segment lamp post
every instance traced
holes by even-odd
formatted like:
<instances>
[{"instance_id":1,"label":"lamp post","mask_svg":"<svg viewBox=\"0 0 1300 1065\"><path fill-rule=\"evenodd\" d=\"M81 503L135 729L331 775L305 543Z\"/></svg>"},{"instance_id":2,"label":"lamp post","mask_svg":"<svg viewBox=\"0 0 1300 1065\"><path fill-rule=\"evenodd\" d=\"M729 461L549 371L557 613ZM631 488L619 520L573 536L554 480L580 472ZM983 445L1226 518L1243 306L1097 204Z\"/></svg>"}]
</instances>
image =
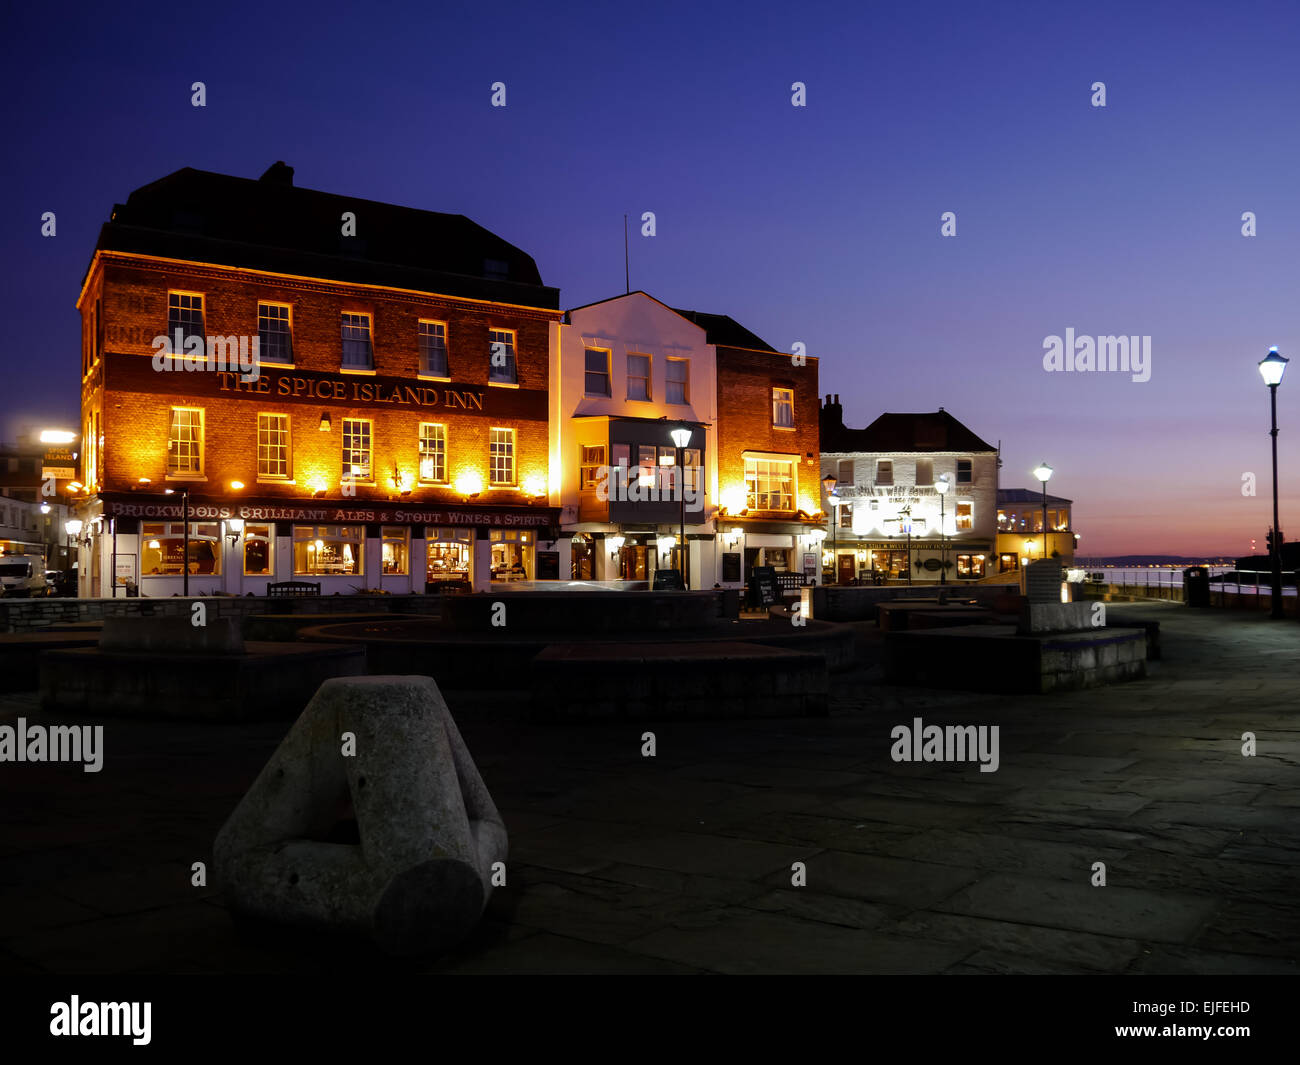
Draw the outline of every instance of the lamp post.
<instances>
[{"instance_id":1,"label":"lamp post","mask_svg":"<svg viewBox=\"0 0 1300 1065\"><path fill-rule=\"evenodd\" d=\"M1281 557L1282 537L1279 527L1277 443L1278 430L1276 400L1277 390L1284 375L1288 359L1279 355L1275 345L1258 364L1259 371L1270 392L1273 488L1273 520L1271 538L1271 568L1272 588L1271 617L1276 619L1284 617L1282 599L1281 574Z\"/></svg>"},{"instance_id":2,"label":"lamp post","mask_svg":"<svg viewBox=\"0 0 1300 1065\"><path fill-rule=\"evenodd\" d=\"M941 504L941 571L940 584L945 586L946 582L947 555L946 542L946 516L945 503L946 495L950 487L949 474L943 474L938 479L935 486L940 496Z\"/></svg>"},{"instance_id":3,"label":"lamp post","mask_svg":"<svg viewBox=\"0 0 1300 1065\"><path fill-rule=\"evenodd\" d=\"M1052 468L1044 462L1033 471L1035 477L1039 479L1042 485L1043 544L1043 559L1048 558L1048 547L1047 494L1046 490L1048 481L1054 472Z\"/></svg>"},{"instance_id":4,"label":"lamp post","mask_svg":"<svg viewBox=\"0 0 1300 1065\"><path fill-rule=\"evenodd\" d=\"M910 535L912 530L911 513L911 509L910 505L900 509L900 516L906 536L906 556L907 582L909 586L912 584L912 566L910 540Z\"/></svg>"},{"instance_id":5,"label":"lamp post","mask_svg":"<svg viewBox=\"0 0 1300 1065\"><path fill-rule=\"evenodd\" d=\"M684 529L685 495L684 480L685 476L684 461L684 450L690 444L692 437L692 430L680 427L671 431L670 435L677 450L677 490L679 497L679 522L682 568L683 587L689 589L689 561Z\"/></svg>"},{"instance_id":6,"label":"lamp post","mask_svg":"<svg viewBox=\"0 0 1300 1065\"><path fill-rule=\"evenodd\" d=\"M832 525L832 583L838 583L838 575L836 546L837 538L836 534L837 512L835 490L838 484L837 479L832 475L828 474L821 480L825 491L830 509Z\"/></svg>"},{"instance_id":7,"label":"lamp post","mask_svg":"<svg viewBox=\"0 0 1300 1065\"><path fill-rule=\"evenodd\" d=\"M68 538L68 554L70 561L73 556L73 544L75 540L79 547L79 537L84 523L79 519L73 518L65 521L64 526L65 532ZM77 557L78 586L80 585L79 550Z\"/></svg>"}]
</instances>

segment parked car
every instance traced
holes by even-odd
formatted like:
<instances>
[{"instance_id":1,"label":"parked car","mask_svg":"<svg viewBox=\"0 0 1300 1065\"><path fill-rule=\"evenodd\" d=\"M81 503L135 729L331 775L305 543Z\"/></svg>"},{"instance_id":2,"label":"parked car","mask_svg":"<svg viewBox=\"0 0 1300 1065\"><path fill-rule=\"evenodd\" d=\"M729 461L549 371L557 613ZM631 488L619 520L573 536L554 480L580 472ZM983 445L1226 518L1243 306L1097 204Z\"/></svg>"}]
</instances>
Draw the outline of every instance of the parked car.
<instances>
[{"instance_id":1,"label":"parked car","mask_svg":"<svg viewBox=\"0 0 1300 1065\"><path fill-rule=\"evenodd\" d=\"M44 574L44 559L39 556L23 555L5 555L0 558L0 592L7 597L37 597L49 594Z\"/></svg>"}]
</instances>

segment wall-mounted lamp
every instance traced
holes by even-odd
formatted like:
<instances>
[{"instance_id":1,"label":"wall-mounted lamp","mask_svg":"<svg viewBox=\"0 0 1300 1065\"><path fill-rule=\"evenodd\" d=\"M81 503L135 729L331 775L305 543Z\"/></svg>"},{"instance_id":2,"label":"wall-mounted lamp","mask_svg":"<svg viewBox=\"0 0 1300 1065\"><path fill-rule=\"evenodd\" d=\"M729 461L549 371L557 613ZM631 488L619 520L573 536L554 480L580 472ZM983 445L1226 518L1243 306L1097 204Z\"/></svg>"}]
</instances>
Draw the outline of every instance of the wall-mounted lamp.
<instances>
[{"instance_id":1,"label":"wall-mounted lamp","mask_svg":"<svg viewBox=\"0 0 1300 1065\"><path fill-rule=\"evenodd\" d=\"M606 537L606 545L611 555L617 555L625 543L625 537L621 535L614 535L616 536Z\"/></svg>"},{"instance_id":2,"label":"wall-mounted lamp","mask_svg":"<svg viewBox=\"0 0 1300 1065\"><path fill-rule=\"evenodd\" d=\"M236 546L245 526L244 519L238 517L226 519L226 535L231 544L232 548Z\"/></svg>"},{"instance_id":3,"label":"wall-mounted lamp","mask_svg":"<svg viewBox=\"0 0 1300 1065\"><path fill-rule=\"evenodd\" d=\"M332 428L332 422L330 413L327 411L321 413L319 424L319 431L324 432L330 432Z\"/></svg>"},{"instance_id":4,"label":"wall-mounted lamp","mask_svg":"<svg viewBox=\"0 0 1300 1065\"><path fill-rule=\"evenodd\" d=\"M232 480L229 485L230 489L234 491L241 491L245 486L243 482L238 480Z\"/></svg>"},{"instance_id":5,"label":"wall-mounted lamp","mask_svg":"<svg viewBox=\"0 0 1300 1065\"><path fill-rule=\"evenodd\" d=\"M526 479L523 484L523 490L525 494L534 497L540 497L546 494L547 490L547 483L544 477L535 475Z\"/></svg>"}]
</instances>

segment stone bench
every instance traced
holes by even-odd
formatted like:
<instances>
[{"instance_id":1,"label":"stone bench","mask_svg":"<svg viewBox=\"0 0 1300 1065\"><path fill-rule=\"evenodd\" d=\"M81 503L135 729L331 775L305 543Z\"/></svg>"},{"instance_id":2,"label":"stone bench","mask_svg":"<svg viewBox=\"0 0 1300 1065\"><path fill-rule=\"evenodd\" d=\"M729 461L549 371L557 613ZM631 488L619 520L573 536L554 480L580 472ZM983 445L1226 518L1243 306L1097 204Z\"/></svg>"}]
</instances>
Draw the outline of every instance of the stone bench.
<instances>
[{"instance_id":1,"label":"stone bench","mask_svg":"<svg viewBox=\"0 0 1300 1065\"><path fill-rule=\"evenodd\" d=\"M742 643L714 642L703 644L552 645L542 651L531 661L532 713L539 720L653 720L691 718L785 717L823 715L828 712L828 672L824 655Z\"/></svg>"}]
</instances>

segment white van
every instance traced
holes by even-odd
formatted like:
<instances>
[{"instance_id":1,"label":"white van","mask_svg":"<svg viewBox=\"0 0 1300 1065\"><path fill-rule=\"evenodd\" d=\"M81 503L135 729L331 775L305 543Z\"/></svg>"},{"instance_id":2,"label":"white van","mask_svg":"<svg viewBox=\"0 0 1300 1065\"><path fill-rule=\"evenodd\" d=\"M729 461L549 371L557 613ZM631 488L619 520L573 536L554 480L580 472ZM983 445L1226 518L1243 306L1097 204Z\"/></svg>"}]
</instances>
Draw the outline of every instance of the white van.
<instances>
[{"instance_id":1,"label":"white van","mask_svg":"<svg viewBox=\"0 0 1300 1065\"><path fill-rule=\"evenodd\" d=\"M21 597L44 596L49 591L45 576L45 563L43 557L31 555L0 555L0 593L7 597Z\"/></svg>"}]
</instances>

